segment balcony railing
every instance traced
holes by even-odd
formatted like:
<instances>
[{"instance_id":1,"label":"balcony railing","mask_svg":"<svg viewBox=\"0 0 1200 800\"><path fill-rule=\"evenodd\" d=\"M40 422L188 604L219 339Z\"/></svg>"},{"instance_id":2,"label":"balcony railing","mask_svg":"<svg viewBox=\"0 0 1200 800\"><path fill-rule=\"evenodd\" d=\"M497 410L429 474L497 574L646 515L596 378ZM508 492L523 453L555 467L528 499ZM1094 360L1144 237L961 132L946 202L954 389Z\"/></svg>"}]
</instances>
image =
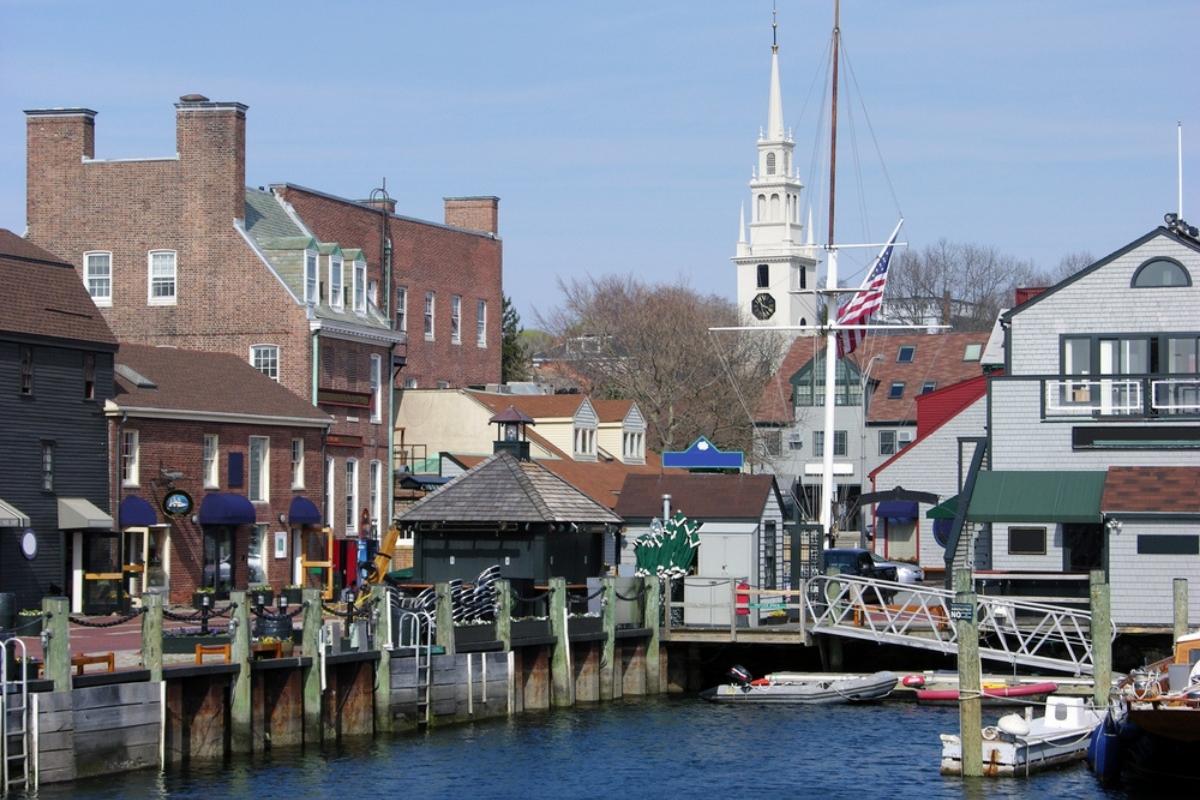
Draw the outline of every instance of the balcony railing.
<instances>
[{"instance_id":1,"label":"balcony railing","mask_svg":"<svg viewBox=\"0 0 1200 800\"><path fill-rule=\"evenodd\" d=\"M1128 418L1200 416L1200 376L1191 375L1177 376L1151 375L1133 376L1094 377L1082 376L1077 378L1043 379L1044 418L1124 417Z\"/></svg>"}]
</instances>

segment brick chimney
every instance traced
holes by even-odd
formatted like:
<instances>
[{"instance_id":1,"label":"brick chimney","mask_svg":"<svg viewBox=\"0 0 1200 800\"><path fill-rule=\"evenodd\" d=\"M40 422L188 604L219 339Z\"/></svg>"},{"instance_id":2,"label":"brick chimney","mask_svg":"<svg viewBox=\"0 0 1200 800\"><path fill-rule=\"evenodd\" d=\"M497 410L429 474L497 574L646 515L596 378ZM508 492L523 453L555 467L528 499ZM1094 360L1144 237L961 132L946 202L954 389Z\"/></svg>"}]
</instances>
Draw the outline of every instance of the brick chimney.
<instances>
[{"instance_id":1,"label":"brick chimney","mask_svg":"<svg viewBox=\"0 0 1200 800\"><path fill-rule=\"evenodd\" d=\"M97 111L85 108L26 109L27 137L27 202L26 219L30 227L30 235L35 234L36 221L41 220L45 214L53 215L59 204L55 194L68 185L84 160L94 158L95 118Z\"/></svg>"},{"instance_id":2,"label":"brick chimney","mask_svg":"<svg viewBox=\"0 0 1200 800\"><path fill-rule=\"evenodd\" d=\"M207 220L219 225L226 225L235 219L245 219L245 123L247 106L237 102L213 102L203 95L187 94L175 104L177 125L177 150L180 159L186 217L195 220Z\"/></svg>"},{"instance_id":3,"label":"brick chimney","mask_svg":"<svg viewBox=\"0 0 1200 800\"><path fill-rule=\"evenodd\" d=\"M469 197L444 197L445 224L452 226L490 233L494 235L498 234L498 212L499 198L494 196L473 196Z\"/></svg>"}]
</instances>

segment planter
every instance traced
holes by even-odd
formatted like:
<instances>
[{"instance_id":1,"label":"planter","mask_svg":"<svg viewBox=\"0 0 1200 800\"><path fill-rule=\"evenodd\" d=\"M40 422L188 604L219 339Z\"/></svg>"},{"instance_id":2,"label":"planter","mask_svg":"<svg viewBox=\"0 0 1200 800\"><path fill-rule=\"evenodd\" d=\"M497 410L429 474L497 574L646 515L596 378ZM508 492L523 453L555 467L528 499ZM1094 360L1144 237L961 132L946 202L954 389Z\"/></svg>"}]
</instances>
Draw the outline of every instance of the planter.
<instances>
[{"instance_id":1,"label":"planter","mask_svg":"<svg viewBox=\"0 0 1200 800\"><path fill-rule=\"evenodd\" d=\"M481 625L468 625L454 626L454 639L456 647L468 644L496 641L496 628L494 622Z\"/></svg>"},{"instance_id":2,"label":"planter","mask_svg":"<svg viewBox=\"0 0 1200 800\"><path fill-rule=\"evenodd\" d=\"M194 654L196 645L221 645L231 643L231 637L226 634L211 634L207 635L195 634L164 634L162 638L163 654Z\"/></svg>"},{"instance_id":3,"label":"planter","mask_svg":"<svg viewBox=\"0 0 1200 800\"><path fill-rule=\"evenodd\" d=\"M568 618L568 636L580 635L597 634L603 632L603 619L600 617L572 617Z\"/></svg>"},{"instance_id":4,"label":"planter","mask_svg":"<svg viewBox=\"0 0 1200 800\"><path fill-rule=\"evenodd\" d=\"M282 593L289 605L298 605L303 602L303 588L285 588Z\"/></svg>"},{"instance_id":5,"label":"planter","mask_svg":"<svg viewBox=\"0 0 1200 800\"><path fill-rule=\"evenodd\" d=\"M272 619L262 618L255 616L253 624L253 636L257 638L266 637L273 637L283 641L291 641L293 637L293 622L292 618Z\"/></svg>"},{"instance_id":6,"label":"planter","mask_svg":"<svg viewBox=\"0 0 1200 800\"><path fill-rule=\"evenodd\" d=\"M551 636L550 620L546 619L524 619L511 621L511 638L515 641L523 639L537 639Z\"/></svg>"},{"instance_id":7,"label":"planter","mask_svg":"<svg viewBox=\"0 0 1200 800\"><path fill-rule=\"evenodd\" d=\"M42 632L44 621L44 616L40 613L36 615L25 616L17 614L14 632L16 636L39 636Z\"/></svg>"}]
</instances>

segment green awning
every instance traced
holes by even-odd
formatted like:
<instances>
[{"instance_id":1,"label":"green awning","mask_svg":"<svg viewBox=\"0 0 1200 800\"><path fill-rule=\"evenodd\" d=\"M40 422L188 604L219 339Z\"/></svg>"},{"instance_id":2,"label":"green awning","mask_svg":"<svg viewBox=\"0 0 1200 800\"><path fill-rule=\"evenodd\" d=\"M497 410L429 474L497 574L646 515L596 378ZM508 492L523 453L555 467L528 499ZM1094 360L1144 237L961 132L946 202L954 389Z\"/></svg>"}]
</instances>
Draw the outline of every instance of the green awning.
<instances>
[{"instance_id":1,"label":"green awning","mask_svg":"<svg viewBox=\"0 0 1200 800\"><path fill-rule=\"evenodd\" d=\"M959 494L945 500L941 503L931 508L925 515L927 519L946 519L953 520L957 512L959 501Z\"/></svg>"},{"instance_id":2,"label":"green awning","mask_svg":"<svg viewBox=\"0 0 1200 800\"><path fill-rule=\"evenodd\" d=\"M1106 472L1014 471L987 471L978 473L966 518L976 522L1028 522L1097 523L1101 521L1100 504Z\"/></svg>"}]
</instances>

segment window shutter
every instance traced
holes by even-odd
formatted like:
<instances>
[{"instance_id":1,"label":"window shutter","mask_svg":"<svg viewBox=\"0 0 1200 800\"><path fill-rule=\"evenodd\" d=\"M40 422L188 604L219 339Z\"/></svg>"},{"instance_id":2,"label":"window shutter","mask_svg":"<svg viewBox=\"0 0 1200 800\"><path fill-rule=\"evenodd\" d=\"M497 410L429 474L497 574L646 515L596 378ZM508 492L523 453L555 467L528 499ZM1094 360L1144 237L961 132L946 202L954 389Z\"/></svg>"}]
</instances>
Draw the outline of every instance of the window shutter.
<instances>
[{"instance_id":1,"label":"window shutter","mask_svg":"<svg viewBox=\"0 0 1200 800\"><path fill-rule=\"evenodd\" d=\"M227 467L227 483L230 488L242 488L244 485L244 454L239 452L232 452L228 454Z\"/></svg>"}]
</instances>

